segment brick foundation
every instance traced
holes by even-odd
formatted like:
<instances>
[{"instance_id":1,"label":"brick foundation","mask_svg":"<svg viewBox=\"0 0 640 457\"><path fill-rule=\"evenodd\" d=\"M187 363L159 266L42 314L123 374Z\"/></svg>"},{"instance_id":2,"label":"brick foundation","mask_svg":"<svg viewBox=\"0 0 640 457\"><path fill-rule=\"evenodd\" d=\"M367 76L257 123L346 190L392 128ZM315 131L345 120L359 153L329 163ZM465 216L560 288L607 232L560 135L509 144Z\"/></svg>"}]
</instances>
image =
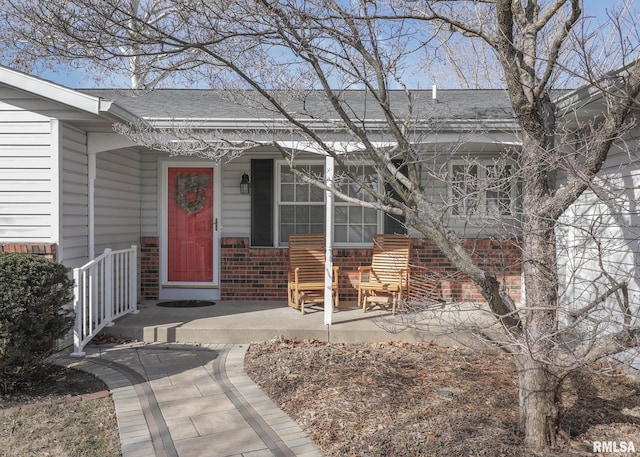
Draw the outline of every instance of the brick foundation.
<instances>
[{"instance_id":1,"label":"brick foundation","mask_svg":"<svg viewBox=\"0 0 640 457\"><path fill-rule=\"evenodd\" d=\"M226 300L286 300L287 286L288 252L286 248L251 247L249 238L239 237L226 237L221 240L220 256L221 266L220 277L221 299ZM460 275L432 241L413 239L412 244L411 268L412 272L412 293L416 293L424 283L436 279L444 298L451 301L466 300L483 300L474 284ZM514 300L520 301L521 278L521 253L518 243L513 241L469 240L466 244L482 267L494 273ZM358 266L370 264L372 250L365 248L336 248L333 253L335 265L340 267L339 287L341 301L355 301L357 296ZM157 299L159 292L159 241L157 237L144 237L140 239L141 251L141 295L143 299Z\"/></svg>"},{"instance_id":2,"label":"brick foundation","mask_svg":"<svg viewBox=\"0 0 640 457\"><path fill-rule=\"evenodd\" d=\"M57 261L56 244L52 243L6 243L0 245L1 252L32 254L40 255L50 260Z\"/></svg>"},{"instance_id":3,"label":"brick foundation","mask_svg":"<svg viewBox=\"0 0 640 457\"><path fill-rule=\"evenodd\" d=\"M443 297L448 301L480 301L484 300L476 286L467 278L462 276L431 240L414 240L412 244L412 256L411 260L412 272L412 281L420 283L421 278L425 277L437 280ZM521 251L519 243L514 240L499 241L486 239L466 240L465 245L466 249L471 252L479 267L495 274L504 289L517 303L521 299Z\"/></svg>"},{"instance_id":4,"label":"brick foundation","mask_svg":"<svg viewBox=\"0 0 640 457\"><path fill-rule=\"evenodd\" d=\"M251 248L249 238L227 238L221 240L221 269L220 276L221 298L232 300L286 300L287 294L287 283L288 253L287 249L273 248Z\"/></svg>"},{"instance_id":5,"label":"brick foundation","mask_svg":"<svg viewBox=\"0 0 640 457\"><path fill-rule=\"evenodd\" d=\"M288 253L286 248L251 248L249 238L223 238L221 245L221 289L222 299L248 300L286 300ZM418 289L421 283L435 279L439 282L442 295L448 300L482 300L482 296L473 283L457 274L455 269L440 250L431 241L414 239L412 243L411 269L412 279ZM505 289L516 301L520 301L521 277L520 249L517 242L510 241L502 242L490 240L470 240L465 244L471 250L481 266L496 274ZM372 249L360 248L335 248L333 254L334 265L340 267L340 299L346 301L355 301L357 297L358 266L370 264Z\"/></svg>"}]
</instances>

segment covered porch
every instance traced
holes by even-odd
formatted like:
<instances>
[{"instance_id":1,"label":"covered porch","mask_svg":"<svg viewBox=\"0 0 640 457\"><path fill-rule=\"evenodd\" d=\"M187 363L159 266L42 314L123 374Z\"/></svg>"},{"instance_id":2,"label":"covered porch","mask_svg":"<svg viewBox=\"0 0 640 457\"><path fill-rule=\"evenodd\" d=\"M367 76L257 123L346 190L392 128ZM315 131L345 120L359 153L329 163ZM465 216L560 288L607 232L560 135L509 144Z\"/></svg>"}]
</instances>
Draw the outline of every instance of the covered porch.
<instances>
[{"instance_id":1,"label":"covered porch","mask_svg":"<svg viewBox=\"0 0 640 457\"><path fill-rule=\"evenodd\" d=\"M105 333L145 342L220 343L246 343L271 340L280 337L291 339L312 339L337 343L385 342L392 341L416 342L421 341L449 345L456 344L460 339L470 337L457 333L455 341L440 322L432 322L419 330L403 326L402 315L393 315L390 309L376 308L365 313L353 304L346 303L332 314L332 325L324 325L324 312L322 307L311 307L305 315L287 306L286 301L216 301L214 305L188 308L158 307L158 301L145 301L139 305L139 313L126 315L115 321L115 325L104 329Z\"/></svg>"}]
</instances>

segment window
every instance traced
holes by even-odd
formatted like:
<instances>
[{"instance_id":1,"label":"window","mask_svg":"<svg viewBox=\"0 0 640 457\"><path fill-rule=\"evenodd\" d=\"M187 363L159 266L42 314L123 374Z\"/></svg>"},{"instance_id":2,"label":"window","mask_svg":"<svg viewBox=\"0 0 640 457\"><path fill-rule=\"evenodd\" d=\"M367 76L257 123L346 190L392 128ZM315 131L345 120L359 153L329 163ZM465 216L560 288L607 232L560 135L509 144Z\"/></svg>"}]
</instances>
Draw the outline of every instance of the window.
<instances>
[{"instance_id":1,"label":"window","mask_svg":"<svg viewBox=\"0 0 640 457\"><path fill-rule=\"evenodd\" d=\"M334 206L334 242L357 243L366 243L371 242L378 229L379 222L378 213L375 209L367 208L336 198ZM369 194L354 180L338 171L336 175L336 188L348 196L371 203L375 199ZM354 165L348 167L349 174L355 176L366 186L373 186L377 189L379 185L378 175L373 166L358 166Z\"/></svg>"},{"instance_id":2,"label":"window","mask_svg":"<svg viewBox=\"0 0 640 457\"><path fill-rule=\"evenodd\" d=\"M516 186L513 183L513 167L509 164L497 165L493 164L486 167L486 180L487 184L486 201L486 207L487 213L494 216L507 215L512 215L512 203L515 199L513 194Z\"/></svg>"},{"instance_id":3,"label":"window","mask_svg":"<svg viewBox=\"0 0 640 457\"><path fill-rule=\"evenodd\" d=\"M500 160L489 160L459 161L450 162L450 201L452 214L456 216L507 216L514 215L517 198L517 185L514 175L514 166L510 163Z\"/></svg>"},{"instance_id":4,"label":"window","mask_svg":"<svg viewBox=\"0 0 640 457\"><path fill-rule=\"evenodd\" d=\"M307 183L291 171L288 164L280 163L277 168L278 174L278 239L280 245L287 243L289 234L296 233L325 233L325 191L316 186ZM378 233L382 219L378 211L370 208L364 208L336 197L334 204L334 242L339 243L359 244L371 242L374 234ZM348 196L367 201L374 201L374 198L363 190L361 185L337 169L334 177L336 187ZM347 170L366 186L370 185L379 186L379 178L373 166L351 165ZM297 170L321 180L324 180L324 164L308 163L294 166Z\"/></svg>"},{"instance_id":5,"label":"window","mask_svg":"<svg viewBox=\"0 0 640 457\"><path fill-rule=\"evenodd\" d=\"M294 174L286 163L279 166L279 180L280 186L278 208L279 206L279 237L280 243L287 243L289 234L306 233L324 233L325 200L324 191L318 187L306 182L300 177ZM324 180L324 165L298 165L294 168L306 174Z\"/></svg>"},{"instance_id":6,"label":"window","mask_svg":"<svg viewBox=\"0 0 640 457\"><path fill-rule=\"evenodd\" d=\"M452 196L452 211L454 215L472 215L477 213L479 200L478 189L478 165L465 164L453 164L451 174L452 178L451 182Z\"/></svg>"}]
</instances>

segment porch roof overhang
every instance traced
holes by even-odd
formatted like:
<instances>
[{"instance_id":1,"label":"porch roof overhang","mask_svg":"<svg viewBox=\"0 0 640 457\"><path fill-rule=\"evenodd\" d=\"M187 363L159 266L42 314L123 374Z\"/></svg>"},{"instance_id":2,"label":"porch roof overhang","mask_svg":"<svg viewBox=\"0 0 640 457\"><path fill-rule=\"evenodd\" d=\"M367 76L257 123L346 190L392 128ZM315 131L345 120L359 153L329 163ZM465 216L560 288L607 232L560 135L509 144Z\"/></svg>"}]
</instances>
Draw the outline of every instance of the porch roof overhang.
<instances>
[{"instance_id":1,"label":"porch roof overhang","mask_svg":"<svg viewBox=\"0 0 640 457\"><path fill-rule=\"evenodd\" d=\"M275 145L282 148L325 155L326 146L339 154L365 150L365 144L349 133L338 119L317 121L300 120L303 127L296 126L284 119L254 118L239 118L235 119L219 118L144 118L143 121L149 126L157 130L189 129L205 138L210 137L212 141L216 139L229 143L254 142L258 145ZM416 120L409 135L409 141L416 145L430 145L460 143L479 144L499 144L509 146L521 144L519 124L513 119L460 119L443 122L431 120L421 122ZM359 124L373 140L369 144L377 148L392 147L398 143L390 133L387 121L376 119L366 119ZM304 129L319 135L322 139L322 144L311 140L305 134Z\"/></svg>"}]
</instances>

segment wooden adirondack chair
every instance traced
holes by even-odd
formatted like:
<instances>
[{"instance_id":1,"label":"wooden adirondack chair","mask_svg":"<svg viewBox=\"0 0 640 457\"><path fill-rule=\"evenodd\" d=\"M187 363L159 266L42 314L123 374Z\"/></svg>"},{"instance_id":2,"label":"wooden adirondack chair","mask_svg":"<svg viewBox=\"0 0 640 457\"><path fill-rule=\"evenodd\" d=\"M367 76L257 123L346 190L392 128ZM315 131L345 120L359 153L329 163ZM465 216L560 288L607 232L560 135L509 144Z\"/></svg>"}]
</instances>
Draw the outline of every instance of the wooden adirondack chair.
<instances>
[{"instance_id":1,"label":"wooden adirondack chair","mask_svg":"<svg viewBox=\"0 0 640 457\"><path fill-rule=\"evenodd\" d=\"M393 314L395 313L399 298L408 298L409 288L409 272L410 238L403 235L386 235L380 234L374 236L372 262L370 266L359 267L358 305L362 307L365 313L367 309L367 305L387 303L391 302Z\"/></svg>"},{"instance_id":2,"label":"wooden adirondack chair","mask_svg":"<svg viewBox=\"0 0 640 457\"><path fill-rule=\"evenodd\" d=\"M289 261L288 284L288 305L300 310L304 315L306 303L324 303L325 257L325 240L323 234L291 234L289 238ZM338 278L338 267L334 266L332 287L333 293L331 306L335 309L339 307Z\"/></svg>"}]
</instances>

